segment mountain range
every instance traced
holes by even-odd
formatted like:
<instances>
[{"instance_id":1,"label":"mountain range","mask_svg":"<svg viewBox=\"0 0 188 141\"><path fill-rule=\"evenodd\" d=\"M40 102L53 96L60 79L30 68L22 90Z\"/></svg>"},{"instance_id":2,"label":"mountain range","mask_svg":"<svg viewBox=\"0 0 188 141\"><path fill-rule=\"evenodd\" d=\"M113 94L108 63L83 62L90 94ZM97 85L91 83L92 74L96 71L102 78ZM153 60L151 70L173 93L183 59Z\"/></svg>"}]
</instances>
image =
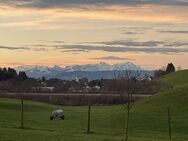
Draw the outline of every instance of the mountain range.
<instances>
[{"instance_id":1,"label":"mountain range","mask_svg":"<svg viewBox=\"0 0 188 141\"><path fill-rule=\"evenodd\" d=\"M138 71L142 71L143 74L152 75L152 72L150 71L143 70L141 67L130 62L129 62L118 64L111 65L103 62L97 64L75 65L74 65L62 67L56 65L52 67L43 66L39 66L33 65L35 66L27 65L19 66L15 68L17 71L17 72L21 71L25 71L26 73L29 77L40 78L44 76L44 77L48 79L53 78L57 78L67 80L71 80L76 78L77 77L81 77L79 78L86 77L90 80L98 79L105 78L103 79L108 79L112 78L115 73L119 71L130 70L135 71L140 70Z\"/></svg>"}]
</instances>

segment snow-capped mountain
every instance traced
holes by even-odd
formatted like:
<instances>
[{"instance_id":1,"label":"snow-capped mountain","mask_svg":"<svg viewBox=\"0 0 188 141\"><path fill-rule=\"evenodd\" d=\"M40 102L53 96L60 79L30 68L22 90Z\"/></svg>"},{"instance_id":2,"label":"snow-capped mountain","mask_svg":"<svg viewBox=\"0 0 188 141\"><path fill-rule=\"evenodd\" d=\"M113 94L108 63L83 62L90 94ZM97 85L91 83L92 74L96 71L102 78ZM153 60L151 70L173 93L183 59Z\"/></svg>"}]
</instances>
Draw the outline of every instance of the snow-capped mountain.
<instances>
[{"instance_id":1,"label":"snow-capped mountain","mask_svg":"<svg viewBox=\"0 0 188 141\"><path fill-rule=\"evenodd\" d=\"M78 65L66 66L64 70L67 71L71 72L74 71L99 71L112 70L113 67L110 65L102 62L98 64L92 64L82 65Z\"/></svg>"},{"instance_id":2,"label":"snow-capped mountain","mask_svg":"<svg viewBox=\"0 0 188 141\"><path fill-rule=\"evenodd\" d=\"M23 66L19 66L15 68L18 72L21 71L26 71L34 69L36 69L42 71L50 69L49 68L45 66L29 65L21 65Z\"/></svg>"},{"instance_id":3,"label":"snow-capped mountain","mask_svg":"<svg viewBox=\"0 0 188 141\"><path fill-rule=\"evenodd\" d=\"M139 70L143 70L141 67L134 64L130 62L123 63L119 64L112 65L105 63L102 62L98 64L76 65L68 66L64 67L56 66L52 67L42 66L30 66L26 65L15 68L18 71L25 71L26 73L29 77L40 78L43 76L44 76L47 78L52 78L69 79L73 79L77 76L83 77L87 77L91 79L98 79L102 77L104 78L108 78L112 77L115 71L132 70L132 71Z\"/></svg>"},{"instance_id":4,"label":"snow-capped mountain","mask_svg":"<svg viewBox=\"0 0 188 141\"><path fill-rule=\"evenodd\" d=\"M120 70L141 70L141 67L134 64L130 62L122 63L120 64L110 65L106 63L102 62L98 64L94 64L80 65L66 66L64 69L64 71L70 71L68 72L72 71L70 72L75 71L105 71Z\"/></svg>"}]
</instances>

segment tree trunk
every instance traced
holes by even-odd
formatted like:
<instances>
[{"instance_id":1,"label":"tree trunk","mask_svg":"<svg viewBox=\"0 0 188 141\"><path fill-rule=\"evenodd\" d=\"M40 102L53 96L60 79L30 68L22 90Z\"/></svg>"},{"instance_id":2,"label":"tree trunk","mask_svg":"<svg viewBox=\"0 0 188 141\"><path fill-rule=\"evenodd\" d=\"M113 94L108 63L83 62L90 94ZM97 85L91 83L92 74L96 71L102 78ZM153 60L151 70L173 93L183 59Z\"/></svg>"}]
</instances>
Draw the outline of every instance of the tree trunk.
<instances>
[{"instance_id":1,"label":"tree trunk","mask_svg":"<svg viewBox=\"0 0 188 141\"><path fill-rule=\"evenodd\" d=\"M130 105L128 103L127 110L127 114L126 125L126 129L125 140L127 141L128 139L128 133L129 129L128 131L129 127L129 123L130 109Z\"/></svg>"},{"instance_id":2,"label":"tree trunk","mask_svg":"<svg viewBox=\"0 0 188 141\"><path fill-rule=\"evenodd\" d=\"M169 139L171 139L171 119L170 112L170 108L168 108L168 127L169 135Z\"/></svg>"},{"instance_id":3,"label":"tree trunk","mask_svg":"<svg viewBox=\"0 0 188 141\"><path fill-rule=\"evenodd\" d=\"M87 129L87 133L90 133L90 107L91 109L90 104L89 102L88 107L88 122Z\"/></svg>"},{"instance_id":4,"label":"tree trunk","mask_svg":"<svg viewBox=\"0 0 188 141\"><path fill-rule=\"evenodd\" d=\"M21 126L22 130L24 125L23 124L23 99L21 99Z\"/></svg>"}]
</instances>

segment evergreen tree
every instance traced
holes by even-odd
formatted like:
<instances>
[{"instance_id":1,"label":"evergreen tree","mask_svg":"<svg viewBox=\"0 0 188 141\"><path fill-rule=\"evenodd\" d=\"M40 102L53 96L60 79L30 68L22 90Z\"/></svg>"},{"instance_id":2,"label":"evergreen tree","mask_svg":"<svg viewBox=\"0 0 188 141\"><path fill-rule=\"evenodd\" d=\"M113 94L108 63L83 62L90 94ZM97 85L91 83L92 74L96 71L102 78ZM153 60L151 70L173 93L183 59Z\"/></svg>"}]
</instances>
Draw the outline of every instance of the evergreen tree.
<instances>
[{"instance_id":1,"label":"evergreen tree","mask_svg":"<svg viewBox=\"0 0 188 141\"><path fill-rule=\"evenodd\" d=\"M9 68L8 67L7 74L7 79L11 79L16 77L17 75L17 73L15 69Z\"/></svg>"},{"instance_id":2,"label":"evergreen tree","mask_svg":"<svg viewBox=\"0 0 188 141\"><path fill-rule=\"evenodd\" d=\"M18 76L19 80L24 80L28 79L28 78L25 72L21 71L20 71Z\"/></svg>"},{"instance_id":3,"label":"evergreen tree","mask_svg":"<svg viewBox=\"0 0 188 141\"><path fill-rule=\"evenodd\" d=\"M170 63L167 65L166 72L167 73L175 72L175 68L173 64L171 63Z\"/></svg>"}]
</instances>

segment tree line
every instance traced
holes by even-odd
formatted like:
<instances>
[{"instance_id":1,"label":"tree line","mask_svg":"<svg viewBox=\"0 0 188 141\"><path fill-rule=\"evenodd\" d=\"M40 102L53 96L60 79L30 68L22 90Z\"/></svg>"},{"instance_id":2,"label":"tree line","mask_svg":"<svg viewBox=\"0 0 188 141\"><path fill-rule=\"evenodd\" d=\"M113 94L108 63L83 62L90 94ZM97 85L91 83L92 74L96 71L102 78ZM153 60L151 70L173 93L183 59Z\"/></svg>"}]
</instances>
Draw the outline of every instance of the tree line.
<instances>
[{"instance_id":1,"label":"tree line","mask_svg":"<svg viewBox=\"0 0 188 141\"><path fill-rule=\"evenodd\" d=\"M0 68L0 81L4 81L12 79L23 80L29 79L28 78L28 77L25 72L22 71L21 70L18 74L15 69L11 68Z\"/></svg>"}]
</instances>

